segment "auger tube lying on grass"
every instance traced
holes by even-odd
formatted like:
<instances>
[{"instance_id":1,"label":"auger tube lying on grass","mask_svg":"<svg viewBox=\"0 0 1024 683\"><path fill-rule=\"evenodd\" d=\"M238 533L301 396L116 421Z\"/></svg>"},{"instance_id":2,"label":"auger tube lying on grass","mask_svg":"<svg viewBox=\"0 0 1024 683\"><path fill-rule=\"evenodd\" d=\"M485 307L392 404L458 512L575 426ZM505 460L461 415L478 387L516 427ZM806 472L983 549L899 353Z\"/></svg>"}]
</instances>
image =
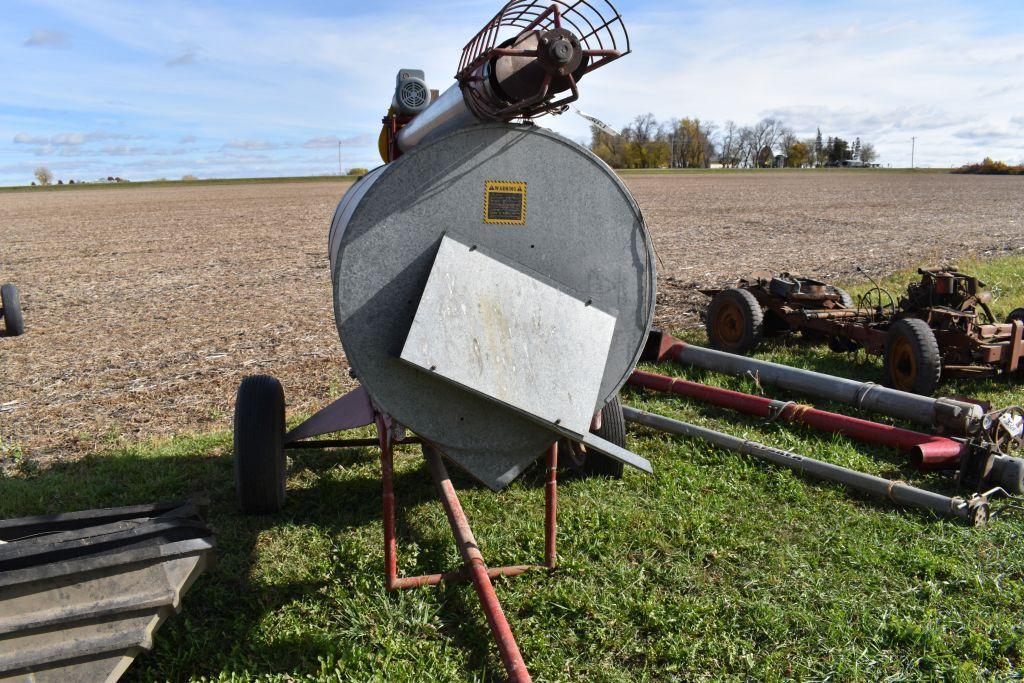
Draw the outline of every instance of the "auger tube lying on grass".
<instances>
[{"instance_id":1,"label":"auger tube lying on grass","mask_svg":"<svg viewBox=\"0 0 1024 683\"><path fill-rule=\"evenodd\" d=\"M948 398L932 398L880 386L870 382L861 382L779 364L749 358L688 344L652 328L641 360L652 362L671 360L716 372L734 375L755 377L758 382L914 422L934 427L941 427L956 435L970 436L982 433L984 418L983 408L976 404Z\"/></svg>"},{"instance_id":2,"label":"auger tube lying on grass","mask_svg":"<svg viewBox=\"0 0 1024 683\"><path fill-rule=\"evenodd\" d=\"M780 401L639 370L635 370L628 381L629 384L665 393L670 393L755 416L803 424L819 431L841 434L857 441L894 447L908 453L913 464L921 470L956 469L970 447L966 442L923 433L822 410L792 402Z\"/></svg>"},{"instance_id":3,"label":"auger tube lying on grass","mask_svg":"<svg viewBox=\"0 0 1024 683\"><path fill-rule=\"evenodd\" d=\"M976 494L969 499L950 497L921 489L899 481L892 481L762 444L662 416L623 406L626 421L645 425L654 429L676 435L698 438L725 449L748 455L802 472L823 480L840 483L851 488L891 500L898 504L924 508L945 516L962 519L974 526L986 523L989 517L989 496L1001 489L984 494Z\"/></svg>"}]
</instances>

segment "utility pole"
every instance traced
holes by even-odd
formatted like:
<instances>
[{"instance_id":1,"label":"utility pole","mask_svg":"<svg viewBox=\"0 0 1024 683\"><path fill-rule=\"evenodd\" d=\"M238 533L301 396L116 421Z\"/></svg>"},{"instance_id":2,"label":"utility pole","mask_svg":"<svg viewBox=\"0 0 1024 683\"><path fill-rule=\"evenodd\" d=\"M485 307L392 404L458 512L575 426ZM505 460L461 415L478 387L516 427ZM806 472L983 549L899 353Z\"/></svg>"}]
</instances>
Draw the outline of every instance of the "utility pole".
<instances>
[{"instance_id":1,"label":"utility pole","mask_svg":"<svg viewBox=\"0 0 1024 683\"><path fill-rule=\"evenodd\" d=\"M911 169L913 170L915 167L914 159L915 155L916 140L916 136L912 138L912 148Z\"/></svg>"},{"instance_id":2,"label":"utility pole","mask_svg":"<svg viewBox=\"0 0 1024 683\"><path fill-rule=\"evenodd\" d=\"M341 142L342 141L338 140L338 156L339 172L339 176L344 175L342 168L341 149Z\"/></svg>"}]
</instances>

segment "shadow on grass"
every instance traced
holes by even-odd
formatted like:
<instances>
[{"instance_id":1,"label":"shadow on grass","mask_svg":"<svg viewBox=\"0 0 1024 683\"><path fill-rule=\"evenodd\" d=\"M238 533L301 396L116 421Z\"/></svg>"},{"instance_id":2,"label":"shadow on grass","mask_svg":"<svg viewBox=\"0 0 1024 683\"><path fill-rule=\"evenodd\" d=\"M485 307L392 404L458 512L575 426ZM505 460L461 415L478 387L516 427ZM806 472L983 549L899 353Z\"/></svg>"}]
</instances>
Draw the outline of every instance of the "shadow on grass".
<instances>
[{"instance_id":1,"label":"shadow on grass","mask_svg":"<svg viewBox=\"0 0 1024 683\"><path fill-rule=\"evenodd\" d=\"M182 438L166 444L123 448L15 476L0 477L0 518L14 517L202 497L209 500L208 522L216 534L218 560L183 598L183 613L170 619L156 635L153 654L140 656L127 672L126 680L181 680L230 672L243 675L315 674L325 659L337 654L340 645L327 635L306 632L274 633L267 625L281 609L297 605L329 610L336 601L364 591L375 609L392 611L400 598L384 590L383 539L379 537L382 501L377 449L291 451L290 486L284 510L273 516L241 515L236 502L229 436ZM447 527L422 534L407 516L423 503L439 505L433 484L422 460L410 469L408 456L394 477L400 567L403 547L416 546L417 564L431 571L452 571L452 538ZM466 655L470 668L485 678L492 674L488 660L491 638L472 591L446 585L418 590L437 591L443 635ZM479 487L467 477L453 470L452 481L460 492ZM375 525L366 543L346 542L352 531ZM333 551L314 558L304 554L320 551L315 539L337 541ZM525 476L526 487L543 487L543 472L532 471Z\"/></svg>"}]
</instances>

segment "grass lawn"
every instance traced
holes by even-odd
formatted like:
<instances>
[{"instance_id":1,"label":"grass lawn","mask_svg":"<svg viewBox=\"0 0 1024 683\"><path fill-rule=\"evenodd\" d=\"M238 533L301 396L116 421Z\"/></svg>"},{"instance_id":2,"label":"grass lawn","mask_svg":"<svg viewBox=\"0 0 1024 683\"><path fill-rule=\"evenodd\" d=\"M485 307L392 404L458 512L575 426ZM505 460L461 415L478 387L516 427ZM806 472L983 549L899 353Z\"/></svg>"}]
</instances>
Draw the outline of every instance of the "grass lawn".
<instances>
[{"instance_id":1,"label":"grass lawn","mask_svg":"<svg viewBox=\"0 0 1024 683\"><path fill-rule=\"evenodd\" d=\"M497 590L535 680L613 681L656 680L885 680L1013 678L1024 661L1024 553L1019 545L1024 521L1010 514L976 530L923 512L906 510L697 442L633 429L628 446L653 460L653 477L629 471L623 481L563 478L560 488L560 570L496 581ZM300 680L501 680L504 674L472 588L466 584L388 594L382 574L379 465L373 450L292 453L288 503L276 517L242 517L234 502L230 434L221 433L115 450L77 462L0 479L0 518L204 495L212 500L210 521L217 533L220 560L184 597L184 610L157 633L155 649L132 664L129 679ZM624 402L859 469L951 493L950 477L917 475L897 452L646 393L625 391ZM491 565L539 561L543 553L543 472L539 466L499 495L457 477L455 482L484 554ZM444 515L418 452L409 449L396 458L400 571L408 575L456 568L459 562ZM779 342L758 356L865 380L879 380L880 362L832 355L824 350ZM970 265L1003 291L995 306L1001 315L1024 303L1024 257ZM974 394L1000 405L1024 403L1023 387L998 380L944 385L944 394ZM663 366L659 371L733 388L756 390L749 381L719 377L680 366ZM767 388L769 396L800 398Z\"/></svg>"}]
</instances>

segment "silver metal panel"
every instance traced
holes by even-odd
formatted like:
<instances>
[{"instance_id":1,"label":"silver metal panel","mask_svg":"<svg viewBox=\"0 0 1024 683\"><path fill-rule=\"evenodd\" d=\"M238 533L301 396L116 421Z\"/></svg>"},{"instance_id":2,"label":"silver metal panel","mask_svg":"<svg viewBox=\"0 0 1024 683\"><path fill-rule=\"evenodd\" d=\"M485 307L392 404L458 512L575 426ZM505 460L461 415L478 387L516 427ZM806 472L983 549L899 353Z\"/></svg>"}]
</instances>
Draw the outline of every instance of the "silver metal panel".
<instances>
[{"instance_id":1,"label":"silver metal panel","mask_svg":"<svg viewBox=\"0 0 1024 683\"><path fill-rule=\"evenodd\" d=\"M566 435L578 441L588 448L599 452L647 473L653 473L653 468L648 460L628 450L588 432L582 434Z\"/></svg>"},{"instance_id":2,"label":"silver metal panel","mask_svg":"<svg viewBox=\"0 0 1024 683\"><path fill-rule=\"evenodd\" d=\"M400 358L427 371L548 424L557 424L577 434L587 433L598 406L600 387L616 322L615 316L563 291L542 276L446 235L442 240Z\"/></svg>"},{"instance_id":3,"label":"silver metal panel","mask_svg":"<svg viewBox=\"0 0 1024 683\"><path fill-rule=\"evenodd\" d=\"M617 311L616 329L601 380L600 408L617 393L639 358L653 315L656 277L652 247L638 207L616 174L589 151L540 127L480 123L418 145L397 160L377 170L352 187L339 206L331 229L330 250L336 324L350 365L379 408L416 433L434 443L459 466L471 472L489 471L481 483L500 489L544 453L555 439L551 431L493 401L481 401L476 395L399 360L443 234L454 233L551 279L582 300L591 299L599 309ZM489 180L527 183L525 224L495 225L484 222L485 185ZM579 340L565 339L567 348ZM573 353L565 347L558 355Z\"/></svg>"}]
</instances>

